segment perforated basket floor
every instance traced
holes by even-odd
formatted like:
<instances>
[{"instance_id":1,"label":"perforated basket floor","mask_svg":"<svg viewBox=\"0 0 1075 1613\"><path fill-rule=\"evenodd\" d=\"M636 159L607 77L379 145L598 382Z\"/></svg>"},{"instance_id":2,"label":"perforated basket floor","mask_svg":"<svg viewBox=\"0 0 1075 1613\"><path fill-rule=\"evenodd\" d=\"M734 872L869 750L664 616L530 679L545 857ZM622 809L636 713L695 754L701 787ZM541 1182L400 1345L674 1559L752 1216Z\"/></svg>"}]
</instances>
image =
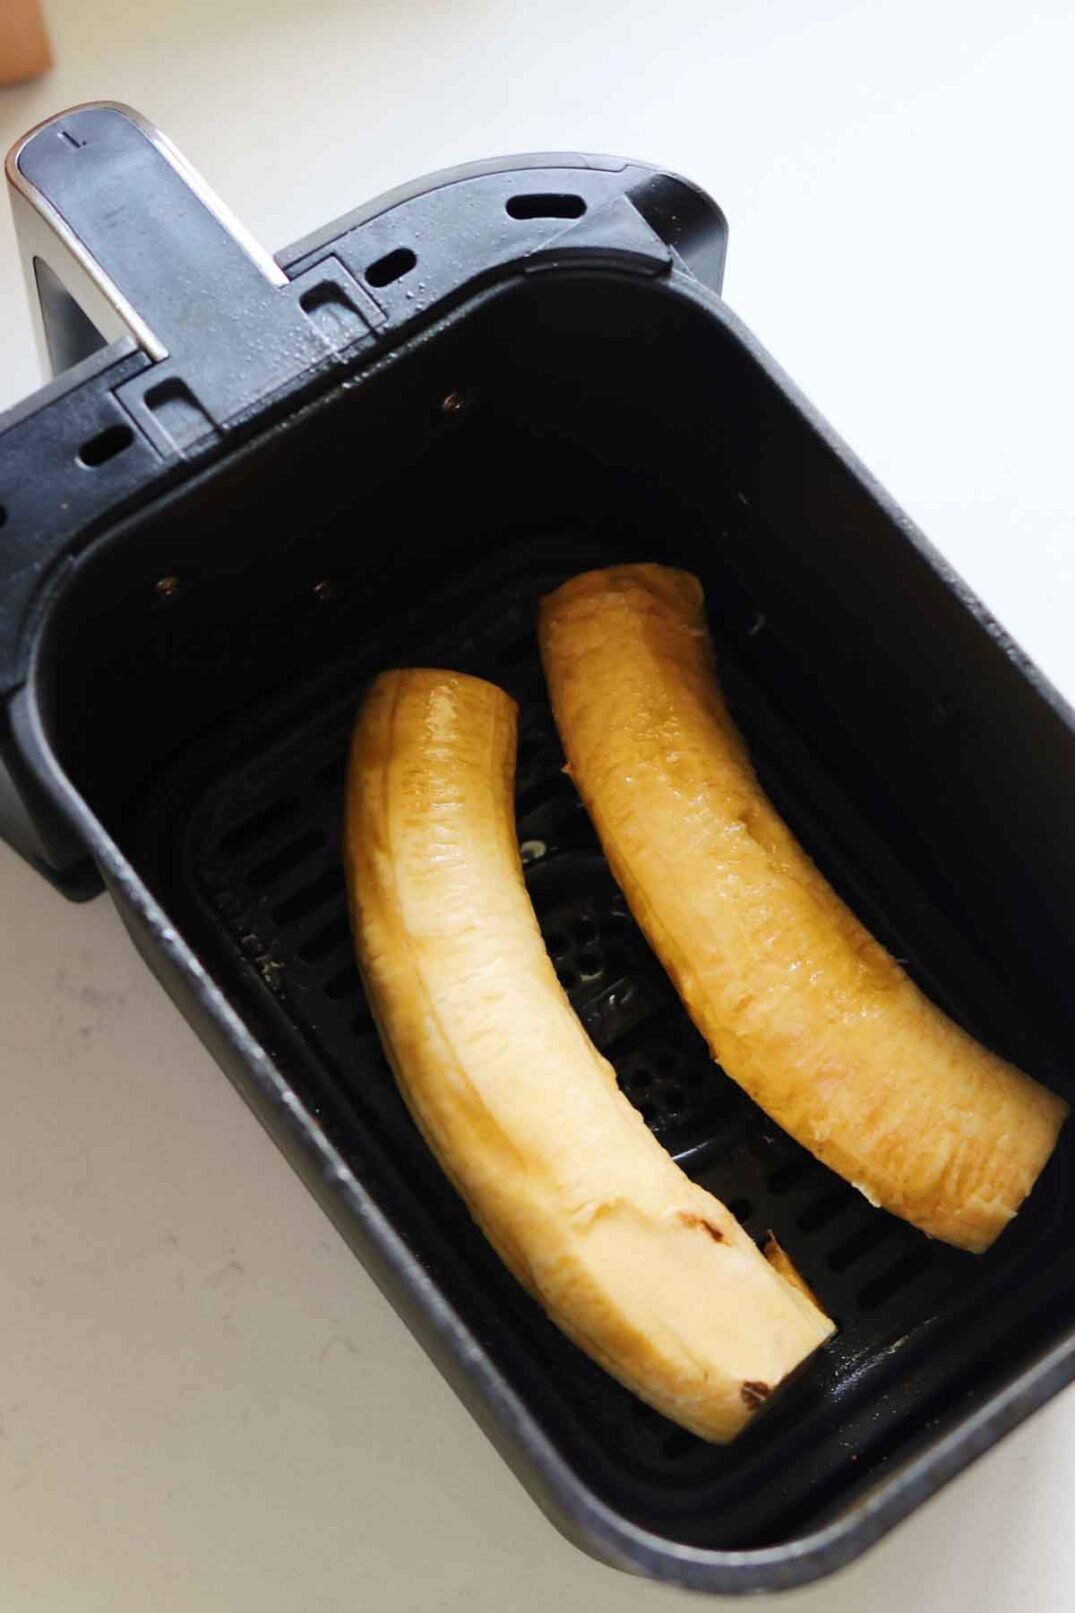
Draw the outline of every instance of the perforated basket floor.
<instances>
[{"instance_id":1,"label":"perforated basket floor","mask_svg":"<svg viewBox=\"0 0 1075 1613\"><path fill-rule=\"evenodd\" d=\"M1063 1173L1051 1166L1024 1212L987 1257L948 1250L877 1210L774 1127L712 1062L627 911L563 768L532 633L535 600L568 572L524 567L500 586L444 598L382 627L350 660L183 759L139 816L137 860L168 909L486 1349L588 1484L625 1515L676 1540L739 1548L782 1541L832 1515L889 1462L901 1458L985 1394L1010 1361L1018 1331L1050 1304ZM416 1134L384 1062L352 959L339 850L345 752L351 720L366 681L378 668L401 663L455 666L499 681L520 701L517 825L529 889L560 978L595 1042L614 1064L623 1090L686 1170L724 1201L757 1239L774 1231L839 1324L838 1337L780 1393L731 1449L710 1448L643 1406L566 1342L498 1264ZM795 751L795 740L737 674L734 635L721 648L726 678L767 784L819 862L885 942L947 1007L983 1035L983 983L954 939L951 978L940 979L917 958L914 942L871 897L869 871L885 851ZM918 892L905 911L926 911Z\"/></svg>"}]
</instances>

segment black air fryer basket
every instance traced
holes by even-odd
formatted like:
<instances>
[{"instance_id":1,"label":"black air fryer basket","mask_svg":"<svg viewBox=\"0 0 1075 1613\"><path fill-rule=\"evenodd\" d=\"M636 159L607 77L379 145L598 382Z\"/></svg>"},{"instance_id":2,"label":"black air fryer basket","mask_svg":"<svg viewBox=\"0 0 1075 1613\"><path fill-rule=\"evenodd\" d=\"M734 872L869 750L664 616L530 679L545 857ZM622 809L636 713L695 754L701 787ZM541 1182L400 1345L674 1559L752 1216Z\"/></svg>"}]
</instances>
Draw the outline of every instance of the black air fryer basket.
<instances>
[{"instance_id":1,"label":"black air fryer basket","mask_svg":"<svg viewBox=\"0 0 1075 1613\"><path fill-rule=\"evenodd\" d=\"M535 600L570 573L605 562L646 559L688 566L703 578L724 681L768 790L831 881L929 993L980 1038L1070 1098L1075 850L1075 737L1072 714L720 301L726 230L720 211L690 183L636 163L578 154L516 158L443 173L384 197L272 260L248 239L157 132L127 110L100 104L55 117L17 146L7 166L52 383L0 420L0 821L9 840L73 898L107 884L142 953L541 1504L578 1544L614 1565L704 1590L738 1592L796 1585L848 1561L1071 1379L1075 1362L1071 1126L1024 1210L985 1257L951 1251L870 1206L769 1122L711 1062L613 884L562 764L535 650ZM338 848L345 739L364 685L381 667L445 663L502 683L522 706L517 812L530 892L571 1002L660 1140L760 1238L772 1228L839 1324L839 1332L729 1449L707 1446L645 1407L567 1343L501 1267L420 1141L391 1082L353 965Z\"/></svg>"}]
</instances>

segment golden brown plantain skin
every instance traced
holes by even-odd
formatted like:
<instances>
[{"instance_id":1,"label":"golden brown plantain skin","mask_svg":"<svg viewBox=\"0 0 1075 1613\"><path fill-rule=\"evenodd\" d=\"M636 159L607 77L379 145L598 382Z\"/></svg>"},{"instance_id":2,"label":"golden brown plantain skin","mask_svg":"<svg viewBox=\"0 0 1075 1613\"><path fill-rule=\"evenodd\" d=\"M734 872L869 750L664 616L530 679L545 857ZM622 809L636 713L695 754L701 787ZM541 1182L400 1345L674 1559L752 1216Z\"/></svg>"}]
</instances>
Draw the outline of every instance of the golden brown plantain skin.
<instances>
[{"instance_id":1,"label":"golden brown plantain skin","mask_svg":"<svg viewBox=\"0 0 1075 1613\"><path fill-rule=\"evenodd\" d=\"M540 635L545 674L570 770L630 907L719 1063L786 1131L875 1202L934 1236L976 1253L987 1248L1017 1211L1053 1150L1068 1107L1061 1099L974 1041L928 1000L841 901L791 834L761 789L719 686L705 622L701 584L690 573L642 563L577 576L541 602Z\"/></svg>"},{"instance_id":2,"label":"golden brown plantain skin","mask_svg":"<svg viewBox=\"0 0 1075 1613\"><path fill-rule=\"evenodd\" d=\"M707 1440L726 1442L746 1423L770 1390L832 1333L832 1325L805 1291L770 1265L724 1206L685 1175L650 1133L572 1011L549 959L524 885L514 829L515 703L487 682L451 672L414 670L385 673L371 687L354 731L347 785L345 856L358 960L385 1049L409 1108L427 1142L501 1257L565 1333L612 1374L660 1411Z\"/></svg>"}]
</instances>

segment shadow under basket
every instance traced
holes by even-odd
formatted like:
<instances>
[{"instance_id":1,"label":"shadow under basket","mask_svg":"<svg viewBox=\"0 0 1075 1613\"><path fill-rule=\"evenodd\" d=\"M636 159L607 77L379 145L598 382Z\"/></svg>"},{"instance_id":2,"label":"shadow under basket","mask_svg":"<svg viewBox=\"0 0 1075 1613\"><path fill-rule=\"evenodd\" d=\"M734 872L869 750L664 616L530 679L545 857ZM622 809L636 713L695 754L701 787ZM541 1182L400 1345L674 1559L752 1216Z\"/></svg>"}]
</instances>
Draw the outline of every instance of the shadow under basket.
<instances>
[{"instance_id":1,"label":"shadow under basket","mask_svg":"<svg viewBox=\"0 0 1075 1613\"><path fill-rule=\"evenodd\" d=\"M1071 914L1075 909L1075 748L1068 713L713 296L697 286L582 270L520 279L459 306L430 340L412 340L355 386L338 386L102 535L74 561L54 592L22 701L39 748L146 955L544 1506L586 1548L621 1566L700 1588L740 1591L794 1584L843 1563L1070 1377L1075 1299L1070 1127L1022 1213L984 1257L949 1250L874 1208L789 1139L714 1064L629 915L563 767L537 654L534 608L541 594L584 567L643 558L688 566L702 577L723 680L767 789L828 878L927 992L980 1039L1071 1097ZM517 826L529 890L560 978L583 1022L659 1140L760 1239L774 1231L840 1328L730 1448L709 1447L645 1407L564 1340L496 1260L414 1130L383 1058L353 961L339 854L345 750L357 704L375 672L399 664L449 665L499 682L520 702Z\"/></svg>"}]
</instances>

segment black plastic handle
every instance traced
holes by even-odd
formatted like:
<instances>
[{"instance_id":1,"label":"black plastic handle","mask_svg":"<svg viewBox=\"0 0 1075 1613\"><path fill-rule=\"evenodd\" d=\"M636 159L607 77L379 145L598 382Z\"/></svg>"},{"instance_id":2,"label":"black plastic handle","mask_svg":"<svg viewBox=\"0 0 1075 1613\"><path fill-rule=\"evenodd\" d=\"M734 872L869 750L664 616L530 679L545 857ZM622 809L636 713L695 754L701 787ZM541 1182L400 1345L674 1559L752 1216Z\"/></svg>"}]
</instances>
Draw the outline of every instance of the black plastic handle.
<instances>
[{"instance_id":1,"label":"black plastic handle","mask_svg":"<svg viewBox=\"0 0 1075 1613\"><path fill-rule=\"evenodd\" d=\"M251 238L164 137L129 108L103 104L78 108L55 117L31 132L11 153L7 171L20 213L20 233L29 235L28 275L40 301L44 343L51 367L58 372L119 333L128 334L154 363L160 410L149 410L148 434L163 424L162 448L187 445L194 436L214 432L331 356L332 343L308 315L287 276ZM355 304L374 317L376 310L357 286L350 289Z\"/></svg>"}]
</instances>

